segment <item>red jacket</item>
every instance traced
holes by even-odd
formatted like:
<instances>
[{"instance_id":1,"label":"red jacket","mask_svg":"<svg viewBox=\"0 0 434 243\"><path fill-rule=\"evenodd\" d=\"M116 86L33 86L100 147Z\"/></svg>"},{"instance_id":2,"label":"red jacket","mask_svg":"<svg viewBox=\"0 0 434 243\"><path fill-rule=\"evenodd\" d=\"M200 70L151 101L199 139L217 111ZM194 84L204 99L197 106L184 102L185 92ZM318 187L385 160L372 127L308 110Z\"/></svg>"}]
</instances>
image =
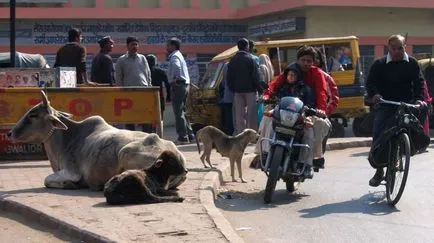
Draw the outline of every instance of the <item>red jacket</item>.
<instances>
[{"instance_id":1,"label":"red jacket","mask_svg":"<svg viewBox=\"0 0 434 243\"><path fill-rule=\"evenodd\" d=\"M263 94L263 99L267 100L276 95L279 90L280 86L285 82L285 78L283 74L281 74L270 81L268 88Z\"/></svg>"},{"instance_id":2,"label":"red jacket","mask_svg":"<svg viewBox=\"0 0 434 243\"><path fill-rule=\"evenodd\" d=\"M327 116L330 116L334 111L337 107L339 103L339 91L337 85L332 77L328 74L324 72L323 73L323 74L325 77L327 83L328 89L328 100L326 112Z\"/></svg>"}]
</instances>

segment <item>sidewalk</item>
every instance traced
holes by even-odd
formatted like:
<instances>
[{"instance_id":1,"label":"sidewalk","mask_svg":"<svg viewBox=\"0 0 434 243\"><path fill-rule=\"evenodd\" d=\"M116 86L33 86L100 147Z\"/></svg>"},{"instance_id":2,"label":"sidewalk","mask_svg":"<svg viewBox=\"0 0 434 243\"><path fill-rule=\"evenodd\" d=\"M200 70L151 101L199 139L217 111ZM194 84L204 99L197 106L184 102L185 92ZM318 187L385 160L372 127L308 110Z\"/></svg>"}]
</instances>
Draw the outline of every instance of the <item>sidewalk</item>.
<instances>
[{"instance_id":1,"label":"sidewalk","mask_svg":"<svg viewBox=\"0 0 434 243\"><path fill-rule=\"evenodd\" d=\"M201 203L201 190L214 190L215 188L203 188L202 182L210 170L204 169L198 155L195 143L179 147L186 157L189 171L187 181L181 185L179 193L187 199L182 203L173 203L123 206L108 206L105 202L102 192L91 192L87 189L79 190L60 190L46 189L43 184L44 178L52 172L48 161L16 162L5 162L0 164L0 206L5 210L10 210L23 214L72 236L88 242L105 242L109 241L124 242L227 242L227 234L223 234L221 230L224 226L208 214L210 210ZM358 146L364 144L355 144L354 141L362 141L366 144L369 139L353 138L330 139L330 144L335 144L332 149L343 148L342 142L353 142L351 146ZM215 165L227 165L229 160L213 152L211 160ZM173 140L175 133L173 128L165 128L164 137ZM251 153L254 146L250 146L246 152ZM209 187L213 186L217 182L211 182Z\"/></svg>"}]
</instances>

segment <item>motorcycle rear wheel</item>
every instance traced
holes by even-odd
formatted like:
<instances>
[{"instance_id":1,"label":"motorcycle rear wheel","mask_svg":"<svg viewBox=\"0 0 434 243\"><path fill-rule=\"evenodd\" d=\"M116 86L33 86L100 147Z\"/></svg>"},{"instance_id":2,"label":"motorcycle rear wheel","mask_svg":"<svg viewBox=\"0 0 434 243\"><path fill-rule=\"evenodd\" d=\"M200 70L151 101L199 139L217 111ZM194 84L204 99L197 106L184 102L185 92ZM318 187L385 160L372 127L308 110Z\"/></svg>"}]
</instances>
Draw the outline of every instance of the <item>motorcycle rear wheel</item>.
<instances>
[{"instance_id":1,"label":"motorcycle rear wheel","mask_svg":"<svg viewBox=\"0 0 434 243\"><path fill-rule=\"evenodd\" d=\"M270 168L267 182L264 194L264 201L266 204L270 203L276 186L278 179L279 181L280 171L280 166L284 156L285 148L284 148L280 146L276 146L270 151L272 156Z\"/></svg>"}]
</instances>

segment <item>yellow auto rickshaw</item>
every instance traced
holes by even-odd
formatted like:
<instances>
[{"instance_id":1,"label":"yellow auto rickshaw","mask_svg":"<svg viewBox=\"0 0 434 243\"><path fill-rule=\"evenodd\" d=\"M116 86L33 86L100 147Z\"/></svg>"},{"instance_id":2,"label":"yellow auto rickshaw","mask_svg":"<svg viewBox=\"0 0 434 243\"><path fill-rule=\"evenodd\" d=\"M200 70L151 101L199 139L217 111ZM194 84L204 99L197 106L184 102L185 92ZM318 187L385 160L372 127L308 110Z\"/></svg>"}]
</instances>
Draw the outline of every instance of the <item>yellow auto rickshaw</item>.
<instances>
[{"instance_id":1,"label":"yellow auto rickshaw","mask_svg":"<svg viewBox=\"0 0 434 243\"><path fill-rule=\"evenodd\" d=\"M331 117L333 125L333 137L345 137L344 128L350 118L355 118L361 122L369 113L369 107L365 105L364 100L365 89L363 76L359 60L360 56L359 49L358 38L354 36L347 37L338 37L305 39L262 41L255 42L256 55L265 54L269 56L275 71L275 75L279 75L288 65L296 61L296 56L297 48L302 45L310 45L321 49L326 57L327 72L333 77L339 87L340 97L340 102L338 107ZM201 81L195 85L192 85L188 99L187 110L187 115L195 130L207 125L212 125L222 129L221 110L219 104L221 83L224 64L229 62L239 49L235 46L215 56L208 65L206 73ZM355 134L360 135L357 124L361 124L356 122L353 130Z\"/></svg>"}]
</instances>

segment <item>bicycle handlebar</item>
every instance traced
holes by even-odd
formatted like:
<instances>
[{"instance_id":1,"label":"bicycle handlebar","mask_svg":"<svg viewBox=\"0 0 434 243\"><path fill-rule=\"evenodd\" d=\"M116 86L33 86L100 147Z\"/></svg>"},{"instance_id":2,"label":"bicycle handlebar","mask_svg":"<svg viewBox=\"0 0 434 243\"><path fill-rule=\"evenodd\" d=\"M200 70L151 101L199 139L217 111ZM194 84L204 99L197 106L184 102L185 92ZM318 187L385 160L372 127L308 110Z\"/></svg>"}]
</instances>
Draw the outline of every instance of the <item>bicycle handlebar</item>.
<instances>
[{"instance_id":1,"label":"bicycle handlebar","mask_svg":"<svg viewBox=\"0 0 434 243\"><path fill-rule=\"evenodd\" d=\"M381 97L379 104L384 103L382 104L387 104L399 106L403 105L409 107L416 108L416 109L420 108L421 105L416 105L403 102L398 102L394 101L386 100L382 98Z\"/></svg>"}]
</instances>

